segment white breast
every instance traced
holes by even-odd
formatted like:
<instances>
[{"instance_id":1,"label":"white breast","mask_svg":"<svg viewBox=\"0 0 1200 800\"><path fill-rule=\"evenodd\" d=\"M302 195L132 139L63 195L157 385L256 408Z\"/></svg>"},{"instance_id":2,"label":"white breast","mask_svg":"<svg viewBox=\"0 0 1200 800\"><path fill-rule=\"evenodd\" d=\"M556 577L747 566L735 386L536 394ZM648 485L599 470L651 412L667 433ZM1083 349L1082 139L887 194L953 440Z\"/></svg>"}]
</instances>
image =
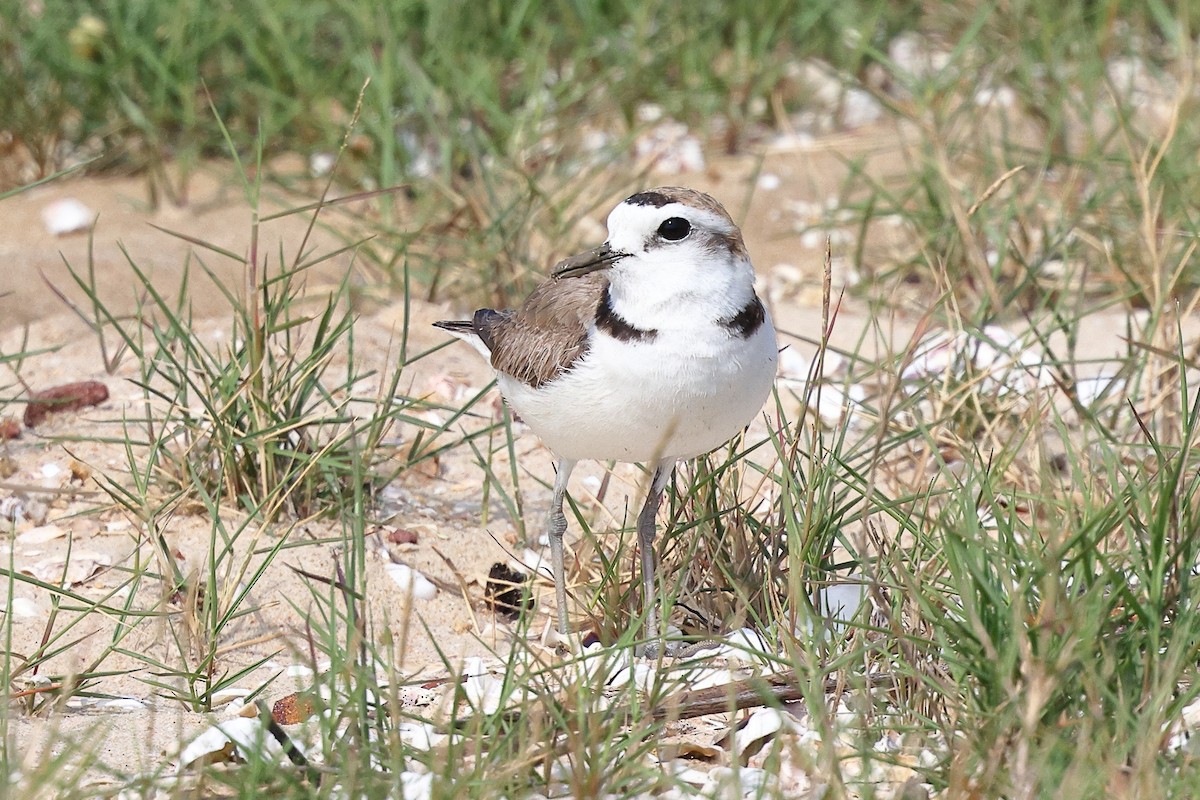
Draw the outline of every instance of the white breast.
<instances>
[{"instance_id":1,"label":"white breast","mask_svg":"<svg viewBox=\"0 0 1200 800\"><path fill-rule=\"evenodd\" d=\"M502 374L497 377L501 391L513 409L558 457L575 460L586 459L649 462L665 458L689 458L719 447L751 422L763 407L773 384L778 353L774 330L768 318L750 338L742 339L716 323L685 331L664 331L648 342L621 341L593 331L587 355L562 376L536 390Z\"/></svg>"}]
</instances>

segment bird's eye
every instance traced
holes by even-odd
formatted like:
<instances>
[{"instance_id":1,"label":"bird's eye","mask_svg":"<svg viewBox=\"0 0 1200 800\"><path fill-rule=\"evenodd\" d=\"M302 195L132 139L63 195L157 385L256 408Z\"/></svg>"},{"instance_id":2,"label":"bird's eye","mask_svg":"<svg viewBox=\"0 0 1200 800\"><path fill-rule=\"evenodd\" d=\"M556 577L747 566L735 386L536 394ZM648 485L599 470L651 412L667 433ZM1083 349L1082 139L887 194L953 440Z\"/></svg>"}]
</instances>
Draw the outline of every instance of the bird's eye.
<instances>
[{"instance_id":1,"label":"bird's eye","mask_svg":"<svg viewBox=\"0 0 1200 800\"><path fill-rule=\"evenodd\" d=\"M686 219L679 217L672 217L665 220L658 228L657 233L664 239L670 241L678 241L683 239L688 236L691 231L691 225Z\"/></svg>"}]
</instances>

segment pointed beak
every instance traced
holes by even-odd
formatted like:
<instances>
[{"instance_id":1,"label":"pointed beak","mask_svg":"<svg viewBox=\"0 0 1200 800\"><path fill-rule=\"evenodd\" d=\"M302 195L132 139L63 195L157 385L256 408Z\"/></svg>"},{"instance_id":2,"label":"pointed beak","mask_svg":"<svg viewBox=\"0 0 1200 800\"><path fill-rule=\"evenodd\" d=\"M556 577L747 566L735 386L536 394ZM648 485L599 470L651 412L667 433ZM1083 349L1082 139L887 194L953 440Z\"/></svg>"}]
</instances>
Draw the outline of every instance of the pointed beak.
<instances>
[{"instance_id":1,"label":"pointed beak","mask_svg":"<svg viewBox=\"0 0 1200 800\"><path fill-rule=\"evenodd\" d=\"M552 271L553 277L560 278L579 277L608 267L620 259L624 258L629 254L613 250L610 244L606 243L594 249L571 257L559 262Z\"/></svg>"}]
</instances>

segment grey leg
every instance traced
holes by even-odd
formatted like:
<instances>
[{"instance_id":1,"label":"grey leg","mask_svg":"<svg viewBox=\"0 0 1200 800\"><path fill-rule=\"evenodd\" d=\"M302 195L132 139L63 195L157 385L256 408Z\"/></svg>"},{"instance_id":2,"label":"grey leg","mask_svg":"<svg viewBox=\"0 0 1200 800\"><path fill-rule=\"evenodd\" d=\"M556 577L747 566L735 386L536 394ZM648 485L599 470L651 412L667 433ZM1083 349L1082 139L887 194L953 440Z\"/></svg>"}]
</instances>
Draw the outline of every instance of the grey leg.
<instances>
[{"instance_id":1,"label":"grey leg","mask_svg":"<svg viewBox=\"0 0 1200 800\"><path fill-rule=\"evenodd\" d=\"M563 504L569 478L577 462L560 458L556 465L557 473L553 491L553 495L547 519L548 536L551 548L552 566L555 585L559 632L565 636L569 630L563 538L567 527L567 522L563 510Z\"/></svg>"},{"instance_id":2,"label":"grey leg","mask_svg":"<svg viewBox=\"0 0 1200 800\"><path fill-rule=\"evenodd\" d=\"M666 486L672 475L675 463L674 458L658 462L655 469L648 494L638 517L637 534L640 553L644 601L644 607L646 611L646 636L649 648L656 649L659 636L658 619L658 599L655 580L655 571L656 557L654 549L654 542L656 535L656 517Z\"/></svg>"}]
</instances>

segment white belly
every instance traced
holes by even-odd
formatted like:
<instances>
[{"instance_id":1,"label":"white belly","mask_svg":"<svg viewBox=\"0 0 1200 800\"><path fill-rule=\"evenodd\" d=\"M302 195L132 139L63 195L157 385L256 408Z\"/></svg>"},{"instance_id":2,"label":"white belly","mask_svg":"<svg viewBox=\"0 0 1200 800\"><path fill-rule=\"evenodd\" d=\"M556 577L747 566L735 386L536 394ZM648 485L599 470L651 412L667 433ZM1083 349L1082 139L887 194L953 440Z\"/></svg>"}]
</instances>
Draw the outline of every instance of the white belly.
<instances>
[{"instance_id":1,"label":"white belly","mask_svg":"<svg viewBox=\"0 0 1200 800\"><path fill-rule=\"evenodd\" d=\"M499 388L511 407L558 457L573 460L589 459L646 462L669 458L685 459L708 452L732 438L758 415L773 386L778 354L774 331L768 320L747 340L731 336L718 326L688 334L661 331L651 342L622 342L603 335L595 337L582 361L562 376L535 390L501 373L498 377Z\"/></svg>"}]
</instances>

